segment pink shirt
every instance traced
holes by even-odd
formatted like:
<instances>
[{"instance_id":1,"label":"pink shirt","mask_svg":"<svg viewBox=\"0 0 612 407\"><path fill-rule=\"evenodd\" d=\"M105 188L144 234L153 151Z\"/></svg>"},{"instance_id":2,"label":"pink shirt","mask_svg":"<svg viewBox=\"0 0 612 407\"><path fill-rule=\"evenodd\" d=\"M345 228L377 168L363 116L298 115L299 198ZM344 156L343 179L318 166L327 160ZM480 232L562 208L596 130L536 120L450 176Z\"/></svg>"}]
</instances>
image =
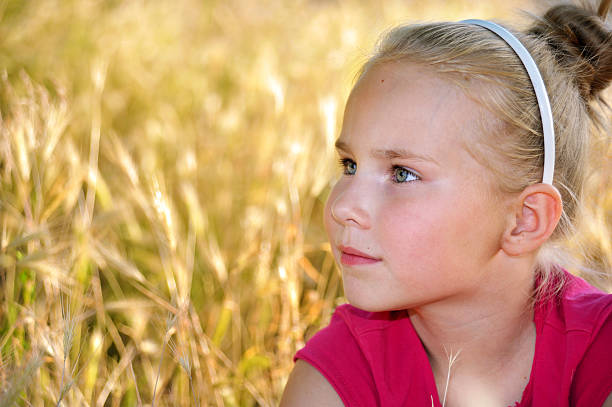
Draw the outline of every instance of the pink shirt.
<instances>
[{"instance_id":1,"label":"pink shirt","mask_svg":"<svg viewBox=\"0 0 612 407\"><path fill-rule=\"evenodd\" d=\"M337 308L329 325L313 336L295 356L294 360L303 359L321 372L334 388L346 406L441 406L431 368L424 347L405 312L398 311L370 313L346 304ZM557 298L538 303L535 308L536 344L530 379L517 406L524 407L556 406L600 407L612 390L612 294L604 294L581 279L566 273L567 280L564 290Z\"/></svg>"}]
</instances>

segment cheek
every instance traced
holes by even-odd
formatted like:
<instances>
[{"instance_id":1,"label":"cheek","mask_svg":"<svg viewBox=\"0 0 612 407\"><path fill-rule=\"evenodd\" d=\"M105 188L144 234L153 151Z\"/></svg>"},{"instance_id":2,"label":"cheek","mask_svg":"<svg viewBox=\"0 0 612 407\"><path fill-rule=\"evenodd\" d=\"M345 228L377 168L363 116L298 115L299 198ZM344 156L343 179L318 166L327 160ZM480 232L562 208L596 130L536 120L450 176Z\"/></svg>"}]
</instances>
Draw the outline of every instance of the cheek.
<instances>
[{"instance_id":1,"label":"cheek","mask_svg":"<svg viewBox=\"0 0 612 407\"><path fill-rule=\"evenodd\" d=\"M407 263L434 266L450 256L455 256L457 250L466 238L466 231L470 230L470 221L456 201L449 204L444 203L450 201L440 198L419 200L391 202L382 209L379 216L381 226L378 231L381 241L384 241L385 251L397 261L405 265Z\"/></svg>"},{"instance_id":2,"label":"cheek","mask_svg":"<svg viewBox=\"0 0 612 407\"><path fill-rule=\"evenodd\" d=\"M439 233L436 231L437 223L434 218L431 208L424 213L409 205L389 205L382 209L380 227L378 230L379 238L384 247L383 248L389 257L402 263L411 262L432 250L439 244Z\"/></svg>"},{"instance_id":3,"label":"cheek","mask_svg":"<svg viewBox=\"0 0 612 407\"><path fill-rule=\"evenodd\" d=\"M457 194L453 200L441 197L399 202L390 202L382 208L379 214L380 224L377 234L386 254L399 270L411 269L415 271L431 272L437 269L458 270L477 267L490 258L497 249L498 236L501 229L496 223L493 209L484 207L475 200L466 200L456 199ZM483 213L488 213L487 220L483 220Z\"/></svg>"}]
</instances>

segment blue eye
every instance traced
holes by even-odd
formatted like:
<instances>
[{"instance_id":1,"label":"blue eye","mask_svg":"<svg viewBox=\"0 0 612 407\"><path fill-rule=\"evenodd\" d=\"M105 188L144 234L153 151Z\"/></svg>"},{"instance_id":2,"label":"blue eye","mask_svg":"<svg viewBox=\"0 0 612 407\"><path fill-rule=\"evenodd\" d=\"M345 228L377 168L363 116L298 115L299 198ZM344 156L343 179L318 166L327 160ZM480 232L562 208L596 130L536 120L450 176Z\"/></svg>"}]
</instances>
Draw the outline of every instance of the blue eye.
<instances>
[{"instance_id":1,"label":"blue eye","mask_svg":"<svg viewBox=\"0 0 612 407\"><path fill-rule=\"evenodd\" d=\"M346 175L353 175L356 173L357 169L357 165L353 160L345 158L339 160L340 164L343 169L343 174Z\"/></svg>"},{"instance_id":2,"label":"blue eye","mask_svg":"<svg viewBox=\"0 0 612 407\"><path fill-rule=\"evenodd\" d=\"M404 167L398 166L394 166L392 170L392 174L393 182L399 183L403 183L418 180L421 178L416 174L410 170Z\"/></svg>"}]
</instances>

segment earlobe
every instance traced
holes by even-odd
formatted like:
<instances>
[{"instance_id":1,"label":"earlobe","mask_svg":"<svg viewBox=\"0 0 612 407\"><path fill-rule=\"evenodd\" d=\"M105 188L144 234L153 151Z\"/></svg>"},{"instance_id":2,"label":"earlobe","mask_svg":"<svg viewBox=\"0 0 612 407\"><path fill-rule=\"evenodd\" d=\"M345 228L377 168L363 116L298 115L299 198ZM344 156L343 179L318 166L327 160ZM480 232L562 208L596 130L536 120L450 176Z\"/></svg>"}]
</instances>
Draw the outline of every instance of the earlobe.
<instances>
[{"instance_id":1,"label":"earlobe","mask_svg":"<svg viewBox=\"0 0 612 407\"><path fill-rule=\"evenodd\" d=\"M547 184L535 184L527 187L517 198L513 217L503 237L502 248L508 255L518 256L530 253L538 249L552 234L560 218L562 211L562 202L560 194L556 188Z\"/></svg>"}]
</instances>

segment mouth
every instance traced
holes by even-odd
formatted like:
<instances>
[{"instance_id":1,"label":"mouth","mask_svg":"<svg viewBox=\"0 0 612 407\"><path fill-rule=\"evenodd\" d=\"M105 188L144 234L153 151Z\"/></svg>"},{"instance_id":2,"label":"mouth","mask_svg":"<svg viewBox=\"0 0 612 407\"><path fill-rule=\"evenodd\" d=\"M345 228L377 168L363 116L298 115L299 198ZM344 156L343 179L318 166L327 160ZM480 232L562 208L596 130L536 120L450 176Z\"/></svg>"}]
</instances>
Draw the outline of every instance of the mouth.
<instances>
[{"instance_id":1,"label":"mouth","mask_svg":"<svg viewBox=\"0 0 612 407\"><path fill-rule=\"evenodd\" d=\"M340 262L344 265L349 265L347 266L355 265L375 264L382 259L373 257L354 248L341 245L337 247L341 250L341 255Z\"/></svg>"}]
</instances>

